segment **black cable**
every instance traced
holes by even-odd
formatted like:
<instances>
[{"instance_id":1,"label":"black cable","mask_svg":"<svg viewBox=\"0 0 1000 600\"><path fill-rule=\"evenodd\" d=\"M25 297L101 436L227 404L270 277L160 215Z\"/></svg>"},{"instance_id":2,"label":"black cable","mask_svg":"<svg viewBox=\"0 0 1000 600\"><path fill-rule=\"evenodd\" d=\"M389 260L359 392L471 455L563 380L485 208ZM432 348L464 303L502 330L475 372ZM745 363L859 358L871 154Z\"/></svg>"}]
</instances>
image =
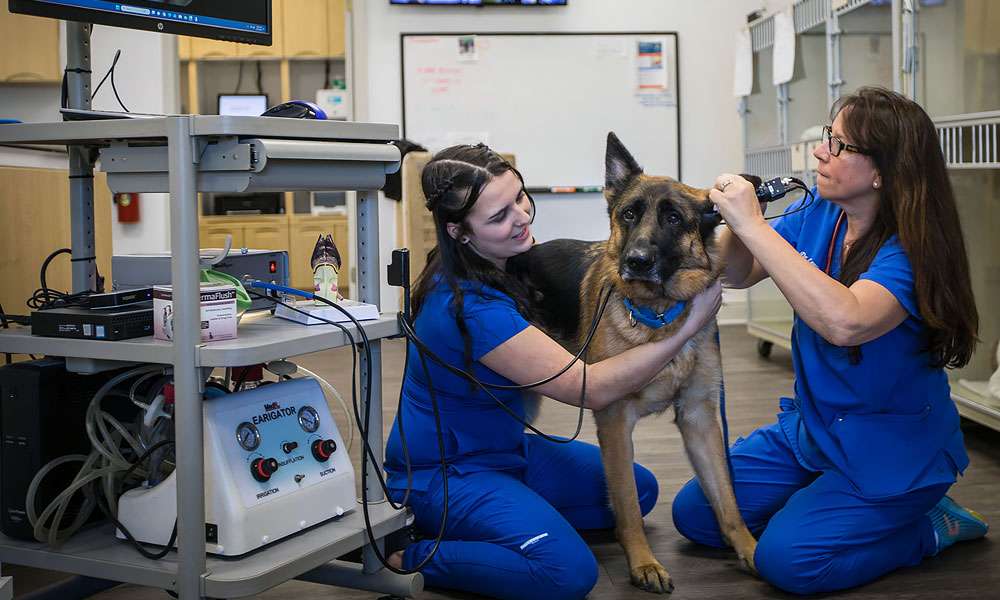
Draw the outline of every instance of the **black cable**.
<instances>
[{"instance_id":1,"label":"black cable","mask_svg":"<svg viewBox=\"0 0 1000 600\"><path fill-rule=\"evenodd\" d=\"M584 367L580 404L580 412L576 431L571 439L553 438L522 419L486 388L486 386L504 389L529 389L551 381L561 375L587 352L612 291L608 288L592 323L583 347L566 366L554 375L534 383L524 385L504 386L497 384L482 384L475 376L449 364L427 348L417 336L411 325L401 312L397 317L401 330L415 342L430 389L439 439L444 490L447 495L447 471L437 403L426 362L425 353L444 367L476 384L513 418L545 439L558 443L568 443L577 438L581 430L586 384L586 361ZM389 504L398 510L408 498L412 482L412 472L403 431L400 436L404 449L407 472L407 490L402 504L397 506L392 500L368 441L368 432L370 423L371 389L371 369L367 369L366 406L364 425L358 412L355 382L353 375L357 356L354 338L342 324L311 315L317 319L340 328L352 343L352 399L354 404L355 416L363 442L364 462L371 460L378 480ZM447 520L443 518L439 535L432 550L419 565L412 570L401 570L389 565L376 546L367 508L367 471L362 467L362 502L367 534L376 556L385 567L399 574L408 574L416 572L428 562L439 545ZM355 325L362 336L369 365L371 364L369 341L363 327L349 312L327 299L316 296L313 297L341 312ZM267 298L296 312L310 314L286 303L255 292L249 292L258 297ZM401 398L397 414L397 423L402 412Z\"/></svg>"},{"instance_id":2,"label":"black cable","mask_svg":"<svg viewBox=\"0 0 1000 600\"><path fill-rule=\"evenodd\" d=\"M245 61L239 61L238 74L238 78L233 95L238 94L242 83L244 67Z\"/></svg>"},{"instance_id":3,"label":"black cable","mask_svg":"<svg viewBox=\"0 0 1000 600\"><path fill-rule=\"evenodd\" d=\"M115 68L121 55L121 51L119 48L116 52L110 67L105 75L94 90L91 100L94 99L106 80L110 77L113 91L115 96L122 108L126 112L130 112L123 103L118 93L115 85L114 74Z\"/></svg>"},{"instance_id":4,"label":"black cable","mask_svg":"<svg viewBox=\"0 0 1000 600\"><path fill-rule=\"evenodd\" d=\"M425 566L433 556L442 540L447 521L447 463L445 459L443 436L441 432L439 410L435 396L431 396L437 426L438 440L445 496L446 501L438 536L432 549L421 563L411 570L402 570L389 565L377 547L368 509L367 490L367 471L364 467L366 461L370 460L375 467L374 471L388 504L397 510L403 509L403 504L397 504L393 502L375 456L368 442L371 400L371 363L370 344L364 329L356 319L340 306L323 298L316 298L332 306L344 314L357 328L363 339L369 367L366 373L366 408L365 419L361 418L357 403L356 373L357 369L357 344L352 334L343 324L308 313L273 297L247 290L250 295L267 299L294 311L311 316L316 319L339 328L351 343L352 353L352 402L356 421L362 442L362 511L366 525L366 533L375 554L384 567L398 574L406 575L415 573Z\"/></svg>"},{"instance_id":5,"label":"black cable","mask_svg":"<svg viewBox=\"0 0 1000 600\"><path fill-rule=\"evenodd\" d=\"M111 83L112 89L116 99L121 107L126 113L131 111L127 108L124 104L120 96L116 87L114 71L114 67L112 67L111 76Z\"/></svg>"},{"instance_id":6,"label":"black cable","mask_svg":"<svg viewBox=\"0 0 1000 600\"><path fill-rule=\"evenodd\" d=\"M2 304L0 304L0 326L5 329L9 329L9 323L7 319L6 314L3 308ZM5 360L5 364L8 365L12 364L12 354L4 352Z\"/></svg>"},{"instance_id":7,"label":"black cable","mask_svg":"<svg viewBox=\"0 0 1000 600\"><path fill-rule=\"evenodd\" d=\"M254 365L250 365L242 368L240 374L234 382L232 392L237 392L242 391L245 381L248 376L250 368Z\"/></svg>"},{"instance_id":8,"label":"black cable","mask_svg":"<svg viewBox=\"0 0 1000 600\"><path fill-rule=\"evenodd\" d=\"M157 552L152 552L142 545L120 521L111 513L110 509L106 504L106 500L101 493L97 492L95 496L99 508L104 514L127 539L143 557L152 560L159 560L166 556L173 549L177 536L177 521L175 517L172 532L166 546ZM173 440L163 440L151 446L120 476L123 483L133 471L140 466L155 451L165 446L175 444ZM100 480L96 480L90 485L98 486Z\"/></svg>"},{"instance_id":9,"label":"black cable","mask_svg":"<svg viewBox=\"0 0 1000 600\"><path fill-rule=\"evenodd\" d=\"M794 210L784 212L780 214L768 217L764 217L765 221L781 218L804 210L810 206L815 202L815 196L802 180L795 178L788 178L794 185L788 187L788 191L797 190L801 190L805 192L806 201L799 207ZM724 225L727 223L720 218L718 225Z\"/></svg>"},{"instance_id":10,"label":"black cable","mask_svg":"<svg viewBox=\"0 0 1000 600\"><path fill-rule=\"evenodd\" d=\"M43 262L40 268L40 272L39 276L40 280L40 284L43 291L48 291L46 280L46 274L48 266L55 257L61 254L72 254L71 248L61 248L49 254Z\"/></svg>"},{"instance_id":11,"label":"black cable","mask_svg":"<svg viewBox=\"0 0 1000 600\"><path fill-rule=\"evenodd\" d=\"M30 308L35 309L53 308L59 306L71 306L79 303L81 299L93 292L87 291L71 294L49 289L47 282L47 270L52 260L61 254L73 254L69 248L61 248L48 255L40 267L39 278L41 288L35 291L25 304Z\"/></svg>"}]
</instances>

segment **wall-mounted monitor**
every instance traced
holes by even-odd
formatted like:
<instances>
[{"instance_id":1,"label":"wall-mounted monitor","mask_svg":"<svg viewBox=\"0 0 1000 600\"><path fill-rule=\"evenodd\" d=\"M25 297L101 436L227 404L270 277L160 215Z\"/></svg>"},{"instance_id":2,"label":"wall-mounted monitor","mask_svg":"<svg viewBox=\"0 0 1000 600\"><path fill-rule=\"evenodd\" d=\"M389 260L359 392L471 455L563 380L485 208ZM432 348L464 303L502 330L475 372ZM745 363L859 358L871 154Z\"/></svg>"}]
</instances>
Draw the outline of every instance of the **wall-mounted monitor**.
<instances>
[{"instance_id":1,"label":"wall-mounted monitor","mask_svg":"<svg viewBox=\"0 0 1000 600\"><path fill-rule=\"evenodd\" d=\"M268 109L268 96L260 94L218 94L218 114L223 115L246 116L259 116Z\"/></svg>"},{"instance_id":2,"label":"wall-mounted monitor","mask_svg":"<svg viewBox=\"0 0 1000 600\"><path fill-rule=\"evenodd\" d=\"M101 0L9 0L9 12L127 28L264 45L272 45L271 0L132 0L128 2Z\"/></svg>"},{"instance_id":3,"label":"wall-mounted monitor","mask_svg":"<svg viewBox=\"0 0 1000 600\"><path fill-rule=\"evenodd\" d=\"M411 5L430 6L451 5L474 6L561 6L567 4L567 0L389 0L392 5Z\"/></svg>"}]
</instances>

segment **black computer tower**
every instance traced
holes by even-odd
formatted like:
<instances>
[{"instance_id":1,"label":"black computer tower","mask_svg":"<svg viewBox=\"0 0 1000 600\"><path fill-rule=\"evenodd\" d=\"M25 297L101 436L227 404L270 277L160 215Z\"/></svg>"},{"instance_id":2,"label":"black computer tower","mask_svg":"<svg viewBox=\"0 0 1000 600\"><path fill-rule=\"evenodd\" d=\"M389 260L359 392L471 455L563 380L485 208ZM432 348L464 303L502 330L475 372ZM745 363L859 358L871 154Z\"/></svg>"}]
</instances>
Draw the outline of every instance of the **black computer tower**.
<instances>
[{"instance_id":1,"label":"black computer tower","mask_svg":"<svg viewBox=\"0 0 1000 600\"><path fill-rule=\"evenodd\" d=\"M26 496L30 482L38 471L52 459L69 454L87 455L91 448L85 432L85 414L90 401L99 388L118 372L84 375L67 372L63 359L46 358L16 363L0 367L0 432L2 443L0 455L0 529L5 535L23 539L34 539L26 510ZM52 499L68 486L81 463L73 462L56 469L44 478L36 498L36 512L41 512ZM63 525L70 523L76 515L68 512L62 521ZM71 512L81 504L79 496L71 506ZM96 510L94 517L103 516Z\"/></svg>"}]
</instances>

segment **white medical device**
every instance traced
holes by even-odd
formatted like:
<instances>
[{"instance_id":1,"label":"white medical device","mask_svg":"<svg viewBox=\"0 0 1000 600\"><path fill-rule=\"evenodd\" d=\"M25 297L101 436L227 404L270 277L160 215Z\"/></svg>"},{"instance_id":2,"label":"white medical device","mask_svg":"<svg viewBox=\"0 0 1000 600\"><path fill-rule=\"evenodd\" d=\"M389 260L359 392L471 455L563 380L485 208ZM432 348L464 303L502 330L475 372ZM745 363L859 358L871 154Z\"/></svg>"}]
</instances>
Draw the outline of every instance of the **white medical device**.
<instances>
[{"instance_id":1,"label":"white medical device","mask_svg":"<svg viewBox=\"0 0 1000 600\"><path fill-rule=\"evenodd\" d=\"M344 443L332 417L319 384L313 379L304 378L262 386L251 390L209 399L204 402L206 552L226 556L241 555L350 511L356 506L354 471ZM138 541L161 545L168 543L176 517L176 478L174 472L155 487L131 489L119 498L118 519Z\"/></svg>"}]
</instances>

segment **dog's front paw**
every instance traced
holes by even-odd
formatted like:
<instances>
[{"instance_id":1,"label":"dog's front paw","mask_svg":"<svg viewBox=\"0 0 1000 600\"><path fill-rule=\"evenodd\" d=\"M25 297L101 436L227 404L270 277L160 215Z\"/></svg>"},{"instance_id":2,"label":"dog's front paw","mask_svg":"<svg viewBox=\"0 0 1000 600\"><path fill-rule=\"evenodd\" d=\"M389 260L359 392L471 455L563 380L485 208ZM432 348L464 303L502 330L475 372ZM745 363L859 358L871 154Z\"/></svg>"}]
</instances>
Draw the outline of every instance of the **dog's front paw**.
<instances>
[{"instance_id":1,"label":"dog's front paw","mask_svg":"<svg viewBox=\"0 0 1000 600\"><path fill-rule=\"evenodd\" d=\"M755 565L754 559L756 547L756 541L754 541L741 547L735 547L739 559L743 567L755 576L760 576Z\"/></svg>"},{"instance_id":2,"label":"dog's front paw","mask_svg":"<svg viewBox=\"0 0 1000 600\"><path fill-rule=\"evenodd\" d=\"M645 591L662 594L668 594L673 592L674 588L670 575L662 565L654 561L654 562L636 566L630 569L630 575L632 584Z\"/></svg>"}]
</instances>

